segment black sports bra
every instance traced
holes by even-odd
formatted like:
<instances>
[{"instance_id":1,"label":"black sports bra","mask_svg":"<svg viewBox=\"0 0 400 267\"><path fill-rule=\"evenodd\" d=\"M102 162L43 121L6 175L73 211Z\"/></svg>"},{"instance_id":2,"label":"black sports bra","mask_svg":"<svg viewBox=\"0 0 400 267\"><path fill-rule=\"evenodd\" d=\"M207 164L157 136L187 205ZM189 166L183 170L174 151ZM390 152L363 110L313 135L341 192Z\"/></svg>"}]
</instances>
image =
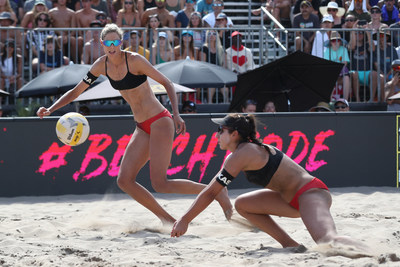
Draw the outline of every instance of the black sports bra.
<instances>
[{"instance_id":1,"label":"black sports bra","mask_svg":"<svg viewBox=\"0 0 400 267\"><path fill-rule=\"evenodd\" d=\"M265 166L262 168L258 170L244 171L245 174L248 180L253 183L256 184L266 187L269 183L272 177L275 173L278 168L283 157L283 152L282 152L278 149L272 146L271 147L276 151L275 155L271 154L270 150L269 149L265 144L264 147L267 151L269 154L269 159Z\"/></svg>"},{"instance_id":2,"label":"black sports bra","mask_svg":"<svg viewBox=\"0 0 400 267\"><path fill-rule=\"evenodd\" d=\"M142 84L147 80L147 76L145 75L135 75L129 72L129 68L128 63L126 52L125 51L125 56L127 69L127 73L124 78L118 81L116 81L109 77L107 73L107 63L108 57L106 57L105 65L106 75L108 78L113 88L117 90L125 90L135 88Z\"/></svg>"}]
</instances>

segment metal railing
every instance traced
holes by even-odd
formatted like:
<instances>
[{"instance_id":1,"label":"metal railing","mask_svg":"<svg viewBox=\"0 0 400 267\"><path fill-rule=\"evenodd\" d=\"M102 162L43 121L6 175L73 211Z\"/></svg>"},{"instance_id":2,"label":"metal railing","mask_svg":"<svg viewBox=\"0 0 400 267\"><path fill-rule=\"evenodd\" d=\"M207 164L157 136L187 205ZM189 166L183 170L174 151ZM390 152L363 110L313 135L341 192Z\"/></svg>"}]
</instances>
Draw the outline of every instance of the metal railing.
<instances>
[{"instance_id":1,"label":"metal railing","mask_svg":"<svg viewBox=\"0 0 400 267\"><path fill-rule=\"evenodd\" d=\"M35 57L38 57L39 51L43 51L45 59L42 63L47 64L49 60L48 53L44 48L44 40L48 33L55 36L54 40L60 43L60 50L66 59L64 62L72 62L79 65L82 61L82 54L84 50L85 44L89 44L93 36L99 36L101 28L83 28L79 29L63 28L50 28L30 30L16 27L0 28L1 51L4 51L4 42L8 39L14 40L14 48L21 57L23 67L21 75L26 83L41 73L39 60L35 68ZM303 41L306 32L318 33L322 34L327 31L338 31L344 40L352 32L364 31L364 35L374 33L370 30L356 29L285 29L264 7L262 14L266 14L278 26L273 28L266 28L262 23L260 27L212 28L196 28L192 29L172 28L162 28L157 31L170 31L174 37L171 41L173 47L182 41L181 32L184 30L201 31L205 32L209 30L226 31L221 40L222 45L227 44L224 48L228 47L231 41L229 37L233 31L239 31L243 34L245 47L250 48L259 66L269 62L268 54L273 49L279 49L286 55L296 50L295 39L286 38L282 40L281 36L297 36L301 45L297 49L304 50ZM384 33L390 33L390 39L383 38L379 33L375 42L375 52L368 49L369 59L364 65L366 69L371 70L366 82L362 83L358 91L352 88L350 94L350 100L363 102L374 101L384 101L383 84L390 79L390 64L381 64L382 53L386 53L382 60L390 63L397 55L394 49L388 50L389 44L394 44L397 48L400 44L400 30L388 28L383 29ZM140 45L147 49L151 60L155 51L151 49L155 40L148 37L154 33L143 28L123 28L126 33L124 44L124 48L133 44L129 34L130 30L136 30L142 33L141 40L150 39L149 43L143 42ZM3 104L12 104L16 102L14 95L18 89L16 81L11 81L3 90L9 91L12 95L3 99ZM85 52L90 65L96 58L95 53L101 53L100 46L91 48ZM208 88L198 90L201 92L194 97L204 103L209 102L206 97ZM350 60L348 67L351 73L365 71ZM267 44L268 36L276 43L277 47L270 48ZM349 49L349 58L354 59L356 51ZM229 102L233 96L230 89L228 98L222 101ZM350 87L354 87L355 76L351 76ZM320 49L326 49L326 43L320 43ZM231 70L232 66L227 66L224 58L224 66ZM198 53L202 53L202 47L199 47ZM363 45L366 46L367 42L365 38ZM216 103L220 103L221 99L217 99ZM182 49L177 54L181 55Z\"/></svg>"}]
</instances>

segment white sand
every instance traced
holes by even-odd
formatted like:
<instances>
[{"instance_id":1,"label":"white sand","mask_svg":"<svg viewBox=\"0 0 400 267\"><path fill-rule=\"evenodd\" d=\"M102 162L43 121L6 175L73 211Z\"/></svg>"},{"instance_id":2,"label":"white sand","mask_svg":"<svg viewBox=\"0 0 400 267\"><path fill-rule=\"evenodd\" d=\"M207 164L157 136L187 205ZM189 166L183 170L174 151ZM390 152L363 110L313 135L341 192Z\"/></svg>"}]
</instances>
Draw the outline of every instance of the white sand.
<instances>
[{"instance_id":1,"label":"white sand","mask_svg":"<svg viewBox=\"0 0 400 267\"><path fill-rule=\"evenodd\" d=\"M315 245L300 219L275 218L283 228L293 236L295 240L305 245L309 250L303 253L296 253L283 248L266 234L225 220L221 208L215 202L192 222L186 235L180 238L169 238L171 227L163 227L155 216L124 194L47 197L34 197L0 198L0 266L189 266L274 266L400 266L400 189L387 187L379 188L363 187L359 188L332 188L333 200L332 212L340 234L349 235L366 243L373 248L375 256L351 259L343 256L331 256L316 251L331 252L335 250ZM176 218L180 217L194 200L193 196L155 194L160 203ZM230 190L229 194L233 201L239 194L250 190Z\"/></svg>"}]
</instances>

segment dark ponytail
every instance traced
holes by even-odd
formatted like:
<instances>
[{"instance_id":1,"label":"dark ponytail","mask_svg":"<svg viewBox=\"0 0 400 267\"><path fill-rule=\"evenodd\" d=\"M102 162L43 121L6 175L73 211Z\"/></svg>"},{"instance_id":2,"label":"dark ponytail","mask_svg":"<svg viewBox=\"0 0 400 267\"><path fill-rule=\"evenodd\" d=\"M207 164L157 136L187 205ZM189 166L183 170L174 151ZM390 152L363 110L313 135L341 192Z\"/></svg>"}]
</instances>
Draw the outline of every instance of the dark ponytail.
<instances>
[{"instance_id":1,"label":"dark ponytail","mask_svg":"<svg viewBox=\"0 0 400 267\"><path fill-rule=\"evenodd\" d=\"M256 137L257 133L256 130L256 126L257 122L255 116L252 114L247 114L247 115L235 113L234 114L230 114L225 117L221 125L228 127L229 134L236 130L239 134L240 138L239 143L253 143L263 147L262 141Z\"/></svg>"},{"instance_id":2,"label":"dark ponytail","mask_svg":"<svg viewBox=\"0 0 400 267\"><path fill-rule=\"evenodd\" d=\"M246 121L248 125L248 131L249 131L247 136L243 142L249 142L254 143L260 146L262 146L262 144L261 140L256 137L257 132L256 131L256 119L254 115L253 114L249 114L245 116Z\"/></svg>"}]
</instances>

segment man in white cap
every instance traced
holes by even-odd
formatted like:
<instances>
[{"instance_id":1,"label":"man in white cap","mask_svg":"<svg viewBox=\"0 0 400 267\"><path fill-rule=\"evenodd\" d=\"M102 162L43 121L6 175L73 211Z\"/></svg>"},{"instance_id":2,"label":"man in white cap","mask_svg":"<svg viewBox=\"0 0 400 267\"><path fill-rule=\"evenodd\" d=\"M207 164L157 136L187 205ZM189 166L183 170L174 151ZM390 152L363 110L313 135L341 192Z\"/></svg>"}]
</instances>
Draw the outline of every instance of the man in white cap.
<instances>
[{"instance_id":1,"label":"man in white cap","mask_svg":"<svg viewBox=\"0 0 400 267\"><path fill-rule=\"evenodd\" d=\"M333 27L333 24L334 20L331 14L325 14L321 21L321 27L324 31L317 31L315 37L312 48L312 55L322 58L324 57L324 52L326 48L325 45L326 42L329 42L329 37L330 31L327 31Z\"/></svg>"},{"instance_id":2,"label":"man in white cap","mask_svg":"<svg viewBox=\"0 0 400 267\"><path fill-rule=\"evenodd\" d=\"M336 112L346 112L350 111L350 109L349 104L347 100L342 98L340 98L336 100L334 104L334 108Z\"/></svg>"}]
</instances>

